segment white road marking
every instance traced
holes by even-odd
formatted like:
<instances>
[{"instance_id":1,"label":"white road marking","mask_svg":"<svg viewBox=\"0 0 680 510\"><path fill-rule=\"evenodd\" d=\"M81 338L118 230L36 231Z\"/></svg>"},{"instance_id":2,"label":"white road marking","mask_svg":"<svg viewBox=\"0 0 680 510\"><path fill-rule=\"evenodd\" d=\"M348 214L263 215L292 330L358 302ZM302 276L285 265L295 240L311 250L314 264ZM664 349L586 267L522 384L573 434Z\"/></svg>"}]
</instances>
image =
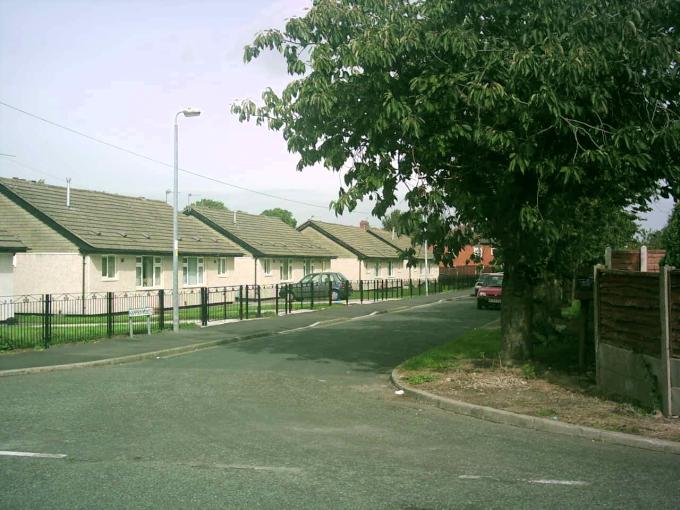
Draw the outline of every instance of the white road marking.
<instances>
[{"instance_id":1,"label":"white road marking","mask_svg":"<svg viewBox=\"0 0 680 510\"><path fill-rule=\"evenodd\" d=\"M516 479L512 481L534 484L550 485L573 486L585 486L590 484L588 482L577 480L564 480L542 479ZM475 480L490 479L496 481L502 481L501 479L490 476L474 475L459 475L457 479L466 480Z\"/></svg>"},{"instance_id":2,"label":"white road marking","mask_svg":"<svg viewBox=\"0 0 680 510\"><path fill-rule=\"evenodd\" d=\"M58 459L65 458L68 456L64 454L35 453L33 452L5 451L0 451L0 456L28 457L39 458L53 458Z\"/></svg>"},{"instance_id":3,"label":"white road marking","mask_svg":"<svg viewBox=\"0 0 680 510\"><path fill-rule=\"evenodd\" d=\"M279 334L287 334L292 332L296 332L316 327L317 326L323 322L319 321L309 325L297 328L295 328L287 330L280 331Z\"/></svg>"},{"instance_id":4,"label":"white road marking","mask_svg":"<svg viewBox=\"0 0 680 510\"><path fill-rule=\"evenodd\" d=\"M378 311L374 311L369 314L351 318L349 320L353 321L356 320L361 320L372 317L380 313Z\"/></svg>"},{"instance_id":5,"label":"white road marking","mask_svg":"<svg viewBox=\"0 0 680 510\"><path fill-rule=\"evenodd\" d=\"M581 486L588 485L590 484L584 481L574 480L558 480L540 479L535 480L525 480L529 483L539 484L556 485Z\"/></svg>"}]
</instances>

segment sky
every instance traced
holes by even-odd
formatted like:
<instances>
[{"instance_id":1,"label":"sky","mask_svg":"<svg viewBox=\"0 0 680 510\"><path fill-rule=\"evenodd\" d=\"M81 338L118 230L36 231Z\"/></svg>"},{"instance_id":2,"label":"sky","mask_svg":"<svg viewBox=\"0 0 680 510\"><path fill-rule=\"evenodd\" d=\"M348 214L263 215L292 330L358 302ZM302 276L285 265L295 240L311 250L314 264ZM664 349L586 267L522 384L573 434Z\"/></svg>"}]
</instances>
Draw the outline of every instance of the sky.
<instances>
[{"instance_id":1,"label":"sky","mask_svg":"<svg viewBox=\"0 0 680 510\"><path fill-rule=\"evenodd\" d=\"M337 195L341 176L318 166L296 172L297 156L288 152L281 134L251 123L242 124L228 111L231 104L244 98L258 100L267 86L280 91L289 80L283 59L267 53L249 64L243 63L243 49L260 30L282 26L288 18L302 14L310 2L306 0L131 1L0 0L0 77L0 164L0 176L42 179L51 184L64 185L67 177L75 187L165 200L173 181L171 168L95 142L11 108L17 108L100 140L172 165L173 159L173 121L175 113L189 106L202 110L201 117L179 119L179 167L228 183L296 201L274 199L187 174L180 174L179 206L204 197L223 201L228 207L256 214L276 206L291 210L299 223L311 218L357 225L362 218L378 224L379 220L370 216L371 203L361 203L355 212L338 217L327 206ZM669 199L657 202L642 226L655 229L663 227L674 205Z\"/></svg>"}]
</instances>

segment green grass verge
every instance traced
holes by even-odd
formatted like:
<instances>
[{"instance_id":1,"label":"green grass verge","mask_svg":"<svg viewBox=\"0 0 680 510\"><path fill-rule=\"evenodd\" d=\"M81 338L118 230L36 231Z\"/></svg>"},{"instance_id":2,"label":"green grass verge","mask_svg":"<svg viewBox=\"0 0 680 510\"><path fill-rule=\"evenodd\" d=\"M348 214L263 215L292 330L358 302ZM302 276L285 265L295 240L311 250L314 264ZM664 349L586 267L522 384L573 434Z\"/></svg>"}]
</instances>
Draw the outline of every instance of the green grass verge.
<instances>
[{"instance_id":1,"label":"green grass verge","mask_svg":"<svg viewBox=\"0 0 680 510\"><path fill-rule=\"evenodd\" d=\"M432 382L438 379L437 375L431 374L419 374L406 377L406 381L410 384L415 385L423 384L428 382Z\"/></svg>"},{"instance_id":2,"label":"green grass verge","mask_svg":"<svg viewBox=\"0 0 680 510\"><path fill-rule=\"evenodd\" d=\"M499 353L501 345L501 334L499 328L489 329L483 328L469 331L462 336L407 360L401 367L407 370L444 370L456 366L459 359L467 359L494 358Z\"/></svg>"},{"instance_id":3,"label":"green grass verge","mask_svg":"<svg viewBox=\"0 0 680 510\"><path fill-rule=\"evenodd\" d=\"M581 304L580 300L573 300L569 307L565 307L561 309L561 314L564 319L573 319L577 317L580 313L581 309Z\"/></svg>"}]
</instances>

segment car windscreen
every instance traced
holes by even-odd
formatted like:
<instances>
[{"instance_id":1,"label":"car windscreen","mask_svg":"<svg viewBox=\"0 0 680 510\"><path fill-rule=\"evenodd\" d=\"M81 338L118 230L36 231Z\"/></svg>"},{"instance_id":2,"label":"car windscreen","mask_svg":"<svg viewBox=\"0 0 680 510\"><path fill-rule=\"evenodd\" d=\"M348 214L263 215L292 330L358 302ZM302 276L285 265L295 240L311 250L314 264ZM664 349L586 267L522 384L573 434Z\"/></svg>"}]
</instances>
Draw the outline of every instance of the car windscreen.
<instances>
[{"instance_id":1,"label":"car windscreen","mask_svg":"<svg viewBox=\"0 0 680 510\"><path fill-rule=\"evenodd\" d=\"M503 276L490 276L484 283L483 285L487 287L502 287L503 280Z\"/></svg>"}]
</instances>

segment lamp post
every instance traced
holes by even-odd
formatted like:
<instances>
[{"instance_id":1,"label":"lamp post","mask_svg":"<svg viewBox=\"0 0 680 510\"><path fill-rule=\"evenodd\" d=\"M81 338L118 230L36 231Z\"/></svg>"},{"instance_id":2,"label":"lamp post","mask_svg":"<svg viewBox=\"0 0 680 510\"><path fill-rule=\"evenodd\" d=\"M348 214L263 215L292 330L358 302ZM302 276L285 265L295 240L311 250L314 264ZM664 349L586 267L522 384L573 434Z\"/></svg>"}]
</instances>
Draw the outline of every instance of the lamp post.
<instances>
[{"instance_id":1,"label":"lamp post","mask_svg":"<svg viewBox=\"0 0 680 510\"><path fill-rule=\"evenodd\" d=\"M190 108L186 108L175 115L174 126L174 174L173 197L173 265L172 269L173 273L172 277L173 281L172 295L173 307L173 332L179 332L179 310L178 253L179 249L178 230L178 134L178 116L183 115L186 117L194 117L200 115L200 110Z\"/></svg>"}]
</instances>

